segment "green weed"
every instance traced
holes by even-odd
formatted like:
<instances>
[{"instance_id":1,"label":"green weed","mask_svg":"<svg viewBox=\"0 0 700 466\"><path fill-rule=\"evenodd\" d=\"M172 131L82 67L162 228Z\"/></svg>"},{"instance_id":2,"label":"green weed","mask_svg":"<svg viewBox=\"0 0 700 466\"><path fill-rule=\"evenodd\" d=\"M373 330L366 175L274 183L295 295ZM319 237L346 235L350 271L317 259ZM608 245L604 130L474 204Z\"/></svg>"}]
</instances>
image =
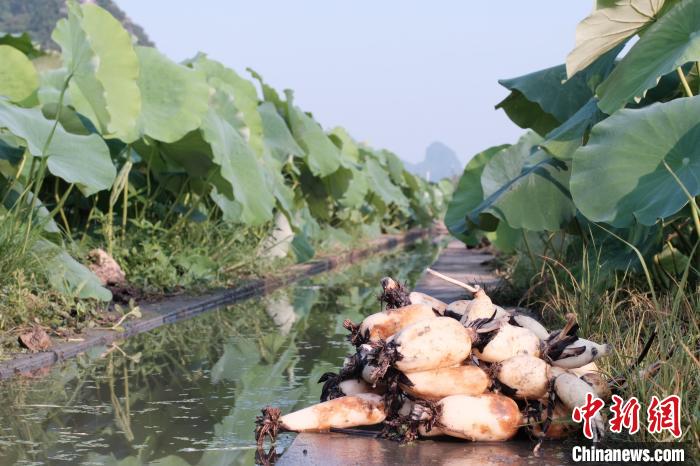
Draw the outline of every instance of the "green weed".
<instances>
[{"instance_id":1,"label":"green weed","mask_svg":"<svg viewBox=\"0 0 700 466\"><path fill-rule=\"evenodd\" d=\"M596 261L584 256L571 267L566 267L558 260L541 256L540 270L534 272L531 264L519 254L500 259L512 291L517 289L524 298L520 304L538 311L549 328L557 328L563 323L565 314L575 312L580 326L579 334L593 340L612 344L615 350L610 357L601 359L598 365L610 379L619 379L615 385L623 398L637 397L643 405L640 415L641 426L646 426L646 408L653 394L661 398L674 394L680 395L683 433L682 440L691 443L696 451L700 450L700 328L700 287L680 279L673 288L650 290L646 279L634 274L618 274L611 283L598 275ZM670 434L650 434L643 428L636 434L625 439L637 441L674 441ZM648 353L640 364L636 363L645 345L655 332L655 338Z\"/></svg>"}]
</instances>

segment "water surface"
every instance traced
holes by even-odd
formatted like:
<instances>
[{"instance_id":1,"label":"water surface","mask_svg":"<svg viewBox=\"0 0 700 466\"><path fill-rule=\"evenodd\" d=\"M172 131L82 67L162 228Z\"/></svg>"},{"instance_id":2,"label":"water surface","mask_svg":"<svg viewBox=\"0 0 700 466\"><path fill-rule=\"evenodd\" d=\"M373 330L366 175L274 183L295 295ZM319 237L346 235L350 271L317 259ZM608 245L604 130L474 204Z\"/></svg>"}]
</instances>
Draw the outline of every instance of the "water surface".
<instances>
[{"instance_id":1,"label":"water surface","mask_svg":"<svg viewBox=\"0 0 700 466\"><path fill-rule=\"evenodd\" d=\"M351 347L345 342L344 317L356 321L380 308L376 297L381 276L393 275L412 284L437 253L435 245L424 243L393 255L379 255L360 264L305 281L261 299L213 311L187 321L166 326L132 338L112 348L101 347L59 365L34 378L16 378L0 383L0 464L110 464L128 466L146 464L172 465L208 465L253 464L255 448L252 433L255 418L261 407L272 403L286 412L318 401L320 390L317 380L324 371L336 370ZM290 444L294 434L283 434L278 441L278 452Z\"/></svg>"}]
</instances>

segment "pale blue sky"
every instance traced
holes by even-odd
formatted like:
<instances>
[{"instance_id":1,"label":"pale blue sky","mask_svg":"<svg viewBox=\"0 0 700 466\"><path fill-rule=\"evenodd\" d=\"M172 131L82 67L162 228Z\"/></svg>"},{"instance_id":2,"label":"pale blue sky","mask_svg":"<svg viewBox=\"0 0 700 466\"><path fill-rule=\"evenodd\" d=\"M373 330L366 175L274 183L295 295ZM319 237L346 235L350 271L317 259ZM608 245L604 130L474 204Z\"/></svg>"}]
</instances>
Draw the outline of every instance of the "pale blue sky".
<instances>
[{"instance_id":1,"label":"pale blue sky","mask_svg":"<svg viewBox=\"0 0 700 466\"><path fill-rule=\"evenodd\" d=\"M273 87L295 89L296 102L327 128L342 124L358 140L389 149L408 161L422 160L426 146L438 139L454 149L464 159L491 145L515 141L521 131L493 106L508 94L496 81L562 63L573 45L575 25L592 10L592 0L512 0L500 1L436 0L429 1L397 0L275 0L116 0L123 10L144 28L160 49L177 62L201 51L244 74L247 66L259 71Z\"/></svg>"}]
</instances>

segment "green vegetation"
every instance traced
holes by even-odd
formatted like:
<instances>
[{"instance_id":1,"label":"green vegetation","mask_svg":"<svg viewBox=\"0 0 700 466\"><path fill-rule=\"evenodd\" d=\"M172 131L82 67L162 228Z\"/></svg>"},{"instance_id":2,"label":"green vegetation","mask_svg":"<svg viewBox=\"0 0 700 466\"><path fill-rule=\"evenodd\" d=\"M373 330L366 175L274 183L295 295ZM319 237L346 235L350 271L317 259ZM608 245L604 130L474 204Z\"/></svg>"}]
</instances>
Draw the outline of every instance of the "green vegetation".
<instances>
[{"instance_id":1,"label":"green vegetation","mask_svg":"<svg viewBox=\"0 0 700 466\"><path fill-rule=\"evenodd\" d=\"M576 28L576 46L564 64L499 82L511 92L499 105L516 125L528 130L515 144L488 148L468 163L446 213L446 224L454 235L472 246L486 238L503 254L504 269L513 288L508 294L524 297L521 302L538 309L549 319L560 320L566 312L577 312L583 334L613 343L617 356L603 363L610 376L627 376L627 384L621 387L623 394L646 400L652 395L679 394L683 399L684 439L700 447L697 418L700 407L700 330L697 311L700 307L700 225L697 201L700 190L700 78L700 2L692 0L645 2L633 0L626 2L597 2L598 8ZM658 362L660 369L656 375L629 370L654 331L658 335L640 369ZM618 56L624 45L636 34L639 38L624 56ZM634 439L650 439L649 433L639 434Z\"/></svg>"},{"instance_id":2,"label":"green vegetation","mask_svg":"<svg viewBox=\"0 0 700 466\"><path fill-rule=\"evenodd\" d=\"M113 295L85 265L89 250L100 246L121 263L131 284L147 294L218 286L237 278L259 274L288 260L307 261L320 249L347 247L356 239L428 224L442 213L451 190L450 182L430 183L407 172L395 154L356 143L341 127L327 132L294 101L293 91L285 90L283 97L252 70L253 82L201 53L179 65L151 47L135 46L130 35L114 17L95 4L67 2L67 17L59 21L51 36L63 53L47 61L26 35L0 34L0 143L0 213L3 217L2 247L13 251L2 264L4 285L0 292L0 332L37 320L55 330L78 327L93 316L97 302L109 303ZM26 305L16 307L19 295L57 303L59 311L32 312Z\"/></svg>"}]
</instances>

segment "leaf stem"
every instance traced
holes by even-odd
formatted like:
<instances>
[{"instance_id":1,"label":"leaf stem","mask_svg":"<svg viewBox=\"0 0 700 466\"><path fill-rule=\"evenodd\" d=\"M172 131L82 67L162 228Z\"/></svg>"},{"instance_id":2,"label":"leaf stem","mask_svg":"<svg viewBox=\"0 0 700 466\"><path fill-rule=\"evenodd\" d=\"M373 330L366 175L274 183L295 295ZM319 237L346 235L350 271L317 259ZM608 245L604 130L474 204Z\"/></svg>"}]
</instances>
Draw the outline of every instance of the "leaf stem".
<instances>
[{"instance_id":1,"label":"leaf stem","mask_svg":"<svg viewBox=\"0 0 700 466\"><path fill-rule=\"evenodd\" d=\"M48 135L41 152L41 163L35 184L34 195L32 198L22 251L25 252L27 247L32 226L32 220L38 197L42 186L48 160L48 149L53 138L60 119L65 93L72 78L73 74L71 73L66 78L60 91L55 118L54 122Z\"/></svg>"},{"instance_id":2,"label":"leaf stem","mask_svg":"<svg viewBox=\"0 0 700 466\"><path fill-rule=\"evenodd\" d=\"M694 197L689 192L686 187L680 179L671 168L665 160L662 161L664 165L686 196L690 205L691 211L691 216L693 220L697 235L700 237L700 222L699 209Z\"/></svg>"},{"instance_id":3,"label":"leaf stem","mask_svg":"<svg viewBox=\"0 0 700 466\"><path fill-rule=\"evenodd\" d=\"M67 199L75 185L74 183L71 183L66 190L63 195L59 197L58 192L58 178L56 178L55 191L55 197L57 204L55 208L49 213L49 218L53 218L57 213L59 213L69 236L71 235L71 232L68 220L63 209L63 207Z\"/></svg>"},{"instance_id":4,"label":"leaf stem","mask_svg":"<svg viewBox=\"0 0 700 466\"><path fill-rule=\"evenodd\" d=\"M693 97L693 94L685 75L685 74L680 66L676 70L678 74L682 84L687 97Z\"/></svg>"},{"instance_id":5,"label":"leaf stem","mask_svg":"<svg viewBox=\"0 0 700 466\"><path fill-rule=\"evenodd\" d=\"M537 266L535 257L528 241L526 232L523 228L521 231L524 244L525 244L527 252L533 268L533 272L537 270Z\"/></svg>"},{"instance_id":6,"label":"leaf stem","mask_svg":"<svg viewBox=\"0 0 700 466\"><path fill-rule=\"evenodd\" d=\"M128 207L129 195L128 191L129 187L129 173L131 169L130 167L128 171L124 182L123 195L122 217L121 234L121 238L122 242L125 240L127 223L128 219ZM131 159L131 143L127 147L127 164L132 164Z\"/></svg>"}]
</instances>

